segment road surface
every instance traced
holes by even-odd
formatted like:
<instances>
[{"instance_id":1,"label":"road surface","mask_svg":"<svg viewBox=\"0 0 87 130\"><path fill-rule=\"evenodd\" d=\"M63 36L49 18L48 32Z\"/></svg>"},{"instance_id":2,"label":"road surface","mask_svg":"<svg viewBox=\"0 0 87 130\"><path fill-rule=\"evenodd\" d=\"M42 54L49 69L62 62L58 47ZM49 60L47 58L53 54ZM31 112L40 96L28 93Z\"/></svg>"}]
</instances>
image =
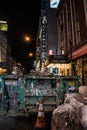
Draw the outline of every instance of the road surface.
<instances>
[{"instance_id":1,"label":"road surface","mask_svg":"<svg viewBox=\"0 0 87 130\"><path fill-rule=\"evenodd\" d=\"M28 116L30 117L11 117L4 115L5 116L0 116L0 130L34 130L34 128L36 121L37 115L35 114L33 115ZM51 118L51 114L46 114L45 117L46 117L45 122L46 120L47 130L50 130Z\"/></svg>"}]
</instances>

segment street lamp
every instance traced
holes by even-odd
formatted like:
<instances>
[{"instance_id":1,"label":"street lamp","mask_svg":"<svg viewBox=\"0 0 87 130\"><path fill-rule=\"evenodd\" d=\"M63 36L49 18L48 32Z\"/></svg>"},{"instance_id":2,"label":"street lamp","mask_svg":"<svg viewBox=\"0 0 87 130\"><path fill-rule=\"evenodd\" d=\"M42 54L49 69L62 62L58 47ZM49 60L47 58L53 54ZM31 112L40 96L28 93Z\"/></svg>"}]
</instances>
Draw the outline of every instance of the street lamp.
<instances>
[{"instance_id":1,"label":"street lamp","mask_svg":"<svg viewBox=\"0 0 87 130\"><path fill-rule=\"evenodd\" d=\"M34 53L30 52L28 54L29 57L34 57L35 56Z\"/></svg>"},{"instance_id":2,"label":"street lamp","mask_svg":"<svg viewBox=\"0 0 87 130\"><path fill-rule=\"evenodd\" d=\"M31 37L27 34L24 34L23 37L24 42L26 42L27 43L32 41Z\"/></svg>"},{"instance_id":3,"label":"street lamp","mask_svg":"<svg viewBox=\"0 0 87 130\"><path fill-rule=\"evenodd\" d=\"M25 37L24 37L26 42L30 42L31 40L31 38L30 37L26 35Z\"/></svg>"}]
</instances>

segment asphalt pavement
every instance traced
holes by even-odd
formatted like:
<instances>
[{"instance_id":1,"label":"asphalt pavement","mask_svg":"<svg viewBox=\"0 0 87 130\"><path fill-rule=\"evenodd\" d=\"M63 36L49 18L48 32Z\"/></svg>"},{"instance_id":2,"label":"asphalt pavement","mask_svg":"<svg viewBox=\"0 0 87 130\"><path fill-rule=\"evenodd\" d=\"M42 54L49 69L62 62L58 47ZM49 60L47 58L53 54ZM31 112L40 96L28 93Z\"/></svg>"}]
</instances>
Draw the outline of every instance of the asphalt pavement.
<instances>
[{"instance_id":1,"label":"asphalt pavement","mask_svg":"<svg viewBox=\"0 0 87 130\"><path fill-rule=\"evenodd\" d=\"M34 130L35 125L36 121L37 115L31 115L28 117L13 117L5 115L1 116L0 117L0 130ZM46 124L48 129L46 130L50 130L50 126L51 122L50 124L51 119L51 115L47 114L46 117Z\"/></svg>"}]
</instances>

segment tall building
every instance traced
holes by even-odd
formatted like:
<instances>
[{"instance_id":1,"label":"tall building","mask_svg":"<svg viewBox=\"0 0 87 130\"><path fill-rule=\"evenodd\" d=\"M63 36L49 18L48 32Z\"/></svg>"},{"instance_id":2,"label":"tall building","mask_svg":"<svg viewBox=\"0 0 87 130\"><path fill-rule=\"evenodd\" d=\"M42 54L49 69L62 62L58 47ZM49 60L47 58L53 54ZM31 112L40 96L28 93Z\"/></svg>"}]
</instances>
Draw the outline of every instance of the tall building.
<instances>
[{"instance_id":1,"label":"tall building","mask_svg":"<svg viewBox=\"0 0 87 130\"><path fill-rule=\"evenodd\" d=\"M57 41L57 21L56 12L56 8L51 8L50 4L50 0L41 0L41 14L39 20L39 27L37 37L36 49L36 53L37 69L43 71L44 71L44 67L48 64L48 62L49 53L51 50L54 55L56 53L58 48Z\"/></svg>"},{"instance_id":2,"label":"tall building","mask_svg":"<svg viewBox=\"0 0 87 130\"><path fill-rule=\"evenodd\" d=\"M12 72L13 64L14 61L11 54L11 48L8 42L7 37L7 33L6 33L8 30L8 26L7 21L0 20L0 74L5 73L11 73Z\"/></svg>"},{"instance_id":3,"label":"tall building","mask_svg":"<svg viewBox=\"0 0 87 130\"><path fill-rule=\"evenodd\" d=\"M6 55L7 51L7 39L4 35L3 32L0 32L0 67L2 72L2 69L6 67L6 57L7 53Z\"/></svg>"},{"instance_id":4,"label":"tall building","mask_svg":"<svg viewBox=\"0 0 87 130\"><path fill-rule=\"evenodd\" d=\"M58 53L66 56L67 58L67 62L71 63L71 71L73 75L79 75L80 77L80 84L85 85L87 81L87 1L85 0L61 0L57 8L57 18L58 36Z\"/></svg>"}]
</instances>

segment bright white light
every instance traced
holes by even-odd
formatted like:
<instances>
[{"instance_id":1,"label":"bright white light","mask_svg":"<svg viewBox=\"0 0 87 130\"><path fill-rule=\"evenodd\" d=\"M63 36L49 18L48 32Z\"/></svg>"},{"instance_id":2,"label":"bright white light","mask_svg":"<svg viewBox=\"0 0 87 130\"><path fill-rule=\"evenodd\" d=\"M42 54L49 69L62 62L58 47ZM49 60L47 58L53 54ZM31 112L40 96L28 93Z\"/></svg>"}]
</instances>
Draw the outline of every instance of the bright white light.
<instances>
[{"instance_id":1,"label":"bright white light","mask_svg":"<svg viewBox=\"0 0 87 130\"><path fill-rule=\"evenodd\" d=\"M49 50L49 55L52 55L53 53L53 51L51 50Z\"/></svg>"},{"instance_id":2,"label":"bright white light","mask_svg":"<svg viewBox=\"0 0 87 130\"><path fill-rule=\"evenodd\" d=\"M57 8L58 4L59 4L60 0L50 0L50 8Z\"/></svg>"},{"instance_id":3,"label":"bright white light","mask_svg":"<svg viewBox=\"0 0 87 130\"><path fill-rule=\"evenodd\" d=\"M0 19L0 23L7 23L7 21L1 21Z\"/></svg>"}]
</instances>

